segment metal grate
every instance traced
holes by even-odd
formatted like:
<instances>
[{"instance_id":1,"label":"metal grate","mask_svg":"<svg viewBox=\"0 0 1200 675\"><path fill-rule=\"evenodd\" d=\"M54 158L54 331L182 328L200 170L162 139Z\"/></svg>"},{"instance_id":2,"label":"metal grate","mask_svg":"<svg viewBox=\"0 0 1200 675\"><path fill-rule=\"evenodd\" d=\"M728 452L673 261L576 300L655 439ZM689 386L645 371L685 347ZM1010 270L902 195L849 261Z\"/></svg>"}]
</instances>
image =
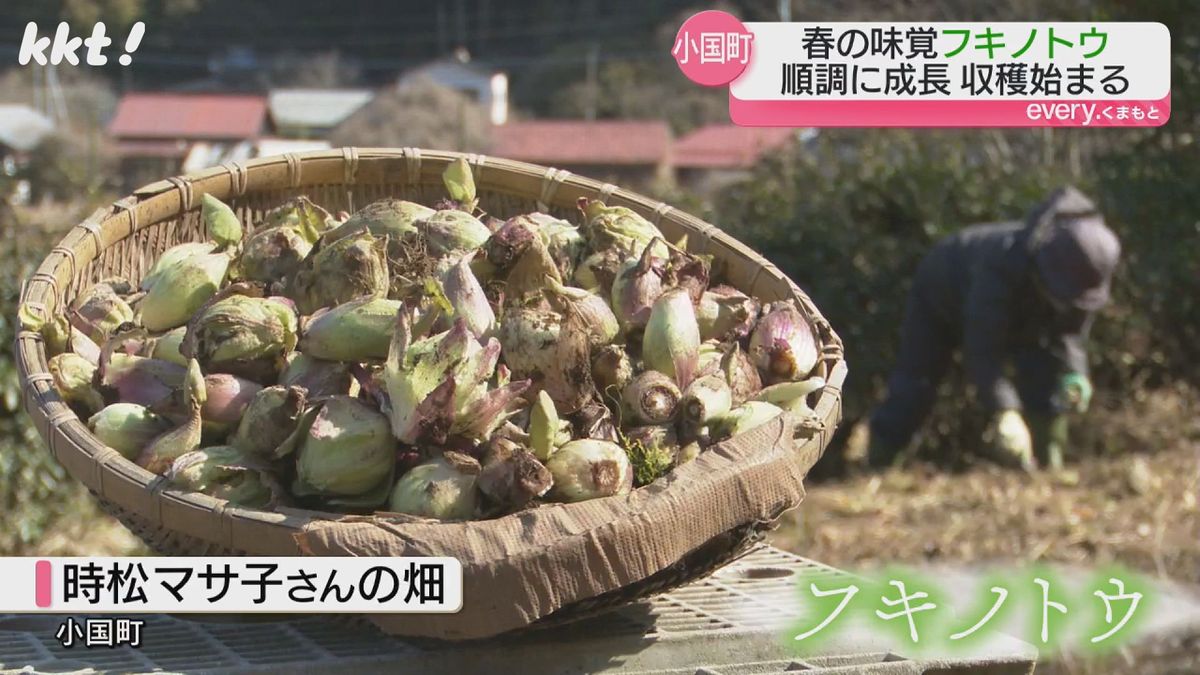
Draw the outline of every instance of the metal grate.
<instances>
[{"instance_id":1,"label":"metal grate","mask_svg":"<svg viewBox=\"0 0 1200 675\"><path fill-rule=\"evenodd\" d=\"M812 675L832 675L840 673L860 673L867 669L873 675L889 675L893 673L913 673L913 662L889 653L865 653L853 655L840 655L810 658L805 660L779 660L775 661L731 664L718 666L687 667L665 670L642 671L637 675L771 675L791 673L808 673Z\"/></svg>"},{"instance_id":2,"label":"metal grate","mask_svg":"<svg viewBox=\"0 0 1200 675\"><path fill-rule=\"evenodd\" d=\"M838 570L764 545L707 578L667 594L579 622L469 644L415 643L382 635L364 623L319 616L298 617L178 616L144 615L143 648L64 649L53 636L64 617L43 615L0 615L0 668L63 672L92 668L96 672L200 671L218 673L352 672L356 674L410 670L427 673L592 671L606 669L627 673L739 675L800 672L828 674L869 670L873 673L914 672L914 662L890 653L867 653L788 659L778 637L779 629L798 616L795 583L796 574L839 576Z\"/></svg>"}]
</instances>

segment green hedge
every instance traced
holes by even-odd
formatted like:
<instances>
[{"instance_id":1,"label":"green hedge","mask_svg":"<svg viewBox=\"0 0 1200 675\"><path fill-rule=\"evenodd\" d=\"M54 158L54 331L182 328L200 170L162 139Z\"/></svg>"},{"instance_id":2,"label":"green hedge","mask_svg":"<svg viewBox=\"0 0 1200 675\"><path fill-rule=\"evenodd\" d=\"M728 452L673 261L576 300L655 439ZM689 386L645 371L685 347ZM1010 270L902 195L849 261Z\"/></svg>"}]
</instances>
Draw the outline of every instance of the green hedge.
<instances>
[{"instance_id":1,"label":"green hedge","mask_svg":"<svg viewBox=\"0 0 1200 675\"><path fill-rule=\"evenodd\" d=\"M0 288L0 508L5 516L0 521L0 554L18 555L28 551L61 517L78 509L85 503L85 492L51 456L22 408L21 393L13 349L17 327L16 316L21 281L30 275L47 252L61 236L61 232L49 233L34 225L17 222L9 210L1 210L0 215Z\"/></svg>"},{"instance_id":2,"label":"green hedge","mask_svg":"<svg viewBox=\"0 0 1200 675\"><path fill-rule=\"evenodd\" d=\"M723 191L715 199L711 218L772 260L808 291L846 342L851 373L846 391L846 419L858 420L880 399L894 356L909 281L921 257L935 240L970 223L1019 219L1053 187L1072 182L1098 200L1124 244L1126 254L1115 283L1115 301L1098 323L1091 352L1102 399L1119 397L1130 388L1150 386L1180 378L1196 381L1200 315L1196 290L1200 206L1186 196L1189 186L1200 185L1200 166L1193 145L1166 143L1167 134L1113 130L1098 132L1047 129L1021 132L872 130L828 131L761 164L754 176ZM976 439L981 425L957 371L946 385L923 450L944 458L961 456L960 448Z\"/></svg>"},{"instance_id":3,"label":"green hedge","mask_svg":"<svg viewBox=\"0 0 1200 675\"><path fill-rule=\"evenodd\" d=\"M861 418L879 399L896 349L899 323L911 275L920 258L935 239L973 222L1020 218L1053 187L1071 181L1097 200L1123 242L1125 255L1115 281L1113 302L1095 326L1091 356L1099 389L1093 419L1119 407L1124 398L1167 385L1197 386L1200 376L1200 201L1195 198L1200 172L1200 7L1193 0L1163 0L1153 3L1098 0L1086 3L1051 3L1065 19L1103 21L1159 21L1172 33L1172 114L1166 126L1150 130L1075 129L927 131L851 130L822 132L814 142L791 150L759 167L752 178L708 199L709 217L769 256L809 291L846 341L851 372L846 393L847 419ZM923 450L941 458L962 456L961 448L976 441L980 425L956 369L955 381L947 382ZM1018 1L981 8L985 15L1029 14ZM1097 425L1088 424L1081 445L1103 447ZM959 17L967 7L935 10Z\"/></svg>"}]
</instances>

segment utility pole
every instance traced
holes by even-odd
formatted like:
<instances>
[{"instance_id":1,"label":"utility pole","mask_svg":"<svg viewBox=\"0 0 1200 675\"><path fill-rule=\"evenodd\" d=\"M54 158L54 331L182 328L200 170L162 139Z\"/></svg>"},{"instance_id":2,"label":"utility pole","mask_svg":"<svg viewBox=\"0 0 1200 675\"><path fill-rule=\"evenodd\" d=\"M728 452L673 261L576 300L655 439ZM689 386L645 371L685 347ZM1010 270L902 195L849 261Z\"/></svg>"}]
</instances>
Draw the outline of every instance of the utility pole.
<instances>
[{"instance_id":1,"label":"utility pole","mask_svg":"<svg viewBox=\"0 0 1200 675\"><path fill-rule=\"evenodd\" d=\"M446 9L444 3L436 3L436 9L437 37L438 55L444 55L448 52L447 45L447 22Z\"/></svg>"},{"instance_id":2,"label":"utility pole","mask_svg":"<svg viewBox=\"0 0 1200 675\"><path fill-rule=\"evenodd\" d=\"M792 19L791 0L779 0L778 4L780 20L782 22L790 22Z\"/></svg>"},{"instance_id":3,"label":"utility pole","mask_svg":"<svg viewBox=\"0 0 1200 675\"><path fill-rule=\"evenodd\" d=\"M471 48L468 44L467 12L465 0L458 0L455 7L456 39L457 45L467 49Z\"/></svg>"},{"instance_id":4,"label":"utility pole","mask_svg":"<svg viewBox=\"0 0 1200 675\"><path fill-rule=\"evenodd\" d=\"M57 65L49 64L46 68L46 92L48 115L54 122L57 128L65 127L69 120L65 99L57 73Z\"/></svg>"},{"instance_id":5,"label":"utility pole","mask_svg":"<svg viewBox=\"0 0 1200 675\"><path fill-rule=\"evenodd\" d=\"M38 80L43 71L43 68L35 67L29 68L32 78L33 108L39 112L44 114L47 112L43 106L44 99L42 83Z\"/></svg>"},{"instance_id":6,"label":"utility pole","mask_svg":"<svg viewBox=\"0 0 1200 675\"><path fill-rule=\"evenodd\" d=\"M486 51L488 41L490 37L489 30L492 21L491 14L491 0L480 0L478 7L478 23L476 28L478 48L481 53Z\"/></svg>"},{"instance_id":7,"label":"utility pole","mask_svg":"<svg viewBox=\"0 0 1200 675\"><path fill-rule=\"evenodd\" d=\"M586 60L586 100L584 113L586 121L592 121L596 118L598 103L598 71L599 49L597 43L592 43L588 50Z\"/></svg>"}]
</instances>

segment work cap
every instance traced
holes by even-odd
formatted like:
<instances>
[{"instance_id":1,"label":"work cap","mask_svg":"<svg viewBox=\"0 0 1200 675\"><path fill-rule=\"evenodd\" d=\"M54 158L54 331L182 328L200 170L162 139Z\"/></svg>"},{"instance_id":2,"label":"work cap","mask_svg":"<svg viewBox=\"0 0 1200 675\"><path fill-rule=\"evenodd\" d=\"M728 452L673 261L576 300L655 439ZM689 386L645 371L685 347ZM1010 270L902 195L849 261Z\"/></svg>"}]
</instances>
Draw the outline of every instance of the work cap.
<instances>
[{"instance_id":1,"label":"work cap","mask_svg":"<svg viewBox=\"0 0 1200 675\"><path fill-rule=\"evenodd\" d=\"M1035 257L1038 274L1047 293L1058 302L1086 311L1095 311L1106 305L1110 297L1111 278L1119 260L1121 250L1118 238L1107 226L1091 201L1076 189L1068 187L1055 192L1044 206L1043 216L1051 216L1039 234Z\"/></svg>"}]
</instances>

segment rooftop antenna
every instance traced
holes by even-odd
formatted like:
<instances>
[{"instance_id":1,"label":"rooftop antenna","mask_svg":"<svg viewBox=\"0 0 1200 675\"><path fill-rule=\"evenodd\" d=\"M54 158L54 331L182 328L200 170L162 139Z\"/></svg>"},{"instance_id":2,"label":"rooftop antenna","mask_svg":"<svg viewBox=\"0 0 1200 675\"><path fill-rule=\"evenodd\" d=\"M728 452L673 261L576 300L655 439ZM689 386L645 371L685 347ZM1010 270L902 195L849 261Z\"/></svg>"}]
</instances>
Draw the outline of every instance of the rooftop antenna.
<instances>
[{"instance_id":1,"label":"rooftop antenna","mask_svg":"<svg viewBox=\"0 0 1200 675\"><path fill-rule=\"evenodd\" d=\"M57 74L57 65L52 63L47 65L45 70L47 88L46 95L46 104L48 115L53 121L56 127L63 128L69 121L67 107L59 78Z\"/></svg>"}]
</instances>

